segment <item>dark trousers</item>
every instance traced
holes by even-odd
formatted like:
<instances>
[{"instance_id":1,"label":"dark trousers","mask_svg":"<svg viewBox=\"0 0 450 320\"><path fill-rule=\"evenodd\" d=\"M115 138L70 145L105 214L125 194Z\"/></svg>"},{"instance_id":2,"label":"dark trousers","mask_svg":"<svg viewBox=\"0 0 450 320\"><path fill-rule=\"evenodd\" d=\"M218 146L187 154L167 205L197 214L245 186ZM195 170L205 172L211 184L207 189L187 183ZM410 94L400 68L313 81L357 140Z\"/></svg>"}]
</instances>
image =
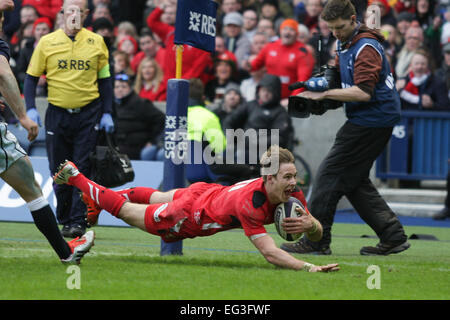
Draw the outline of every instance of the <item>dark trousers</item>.
<instances>
[{"instance_id":1,"label":"dark trousers","mask_svg":"<svg viewBox=\"0 0 450 320\"><path fill-rule=\"evenodd\" d=\"M97 141L97 131L94 127L100 122L101 112L101 106L98 99L81 108L81 112L77 113L70 113L65 109L49 104L46 113L45 121L46 131L46 145L50 171L53 176L57 171L58 166L67 159L75 163L81 172L85 175L89 177L91 168L89 159L89 155L95 148ZM64 225L85 224L84 218L86 207L80 198L78 189L74 187L66 185L58 185L54 184L53 186L57 202L56 214L59 223Z\"/></svg>"},{"instance_id":2,"label":"dark trousers","mask_svg":"<svg viewBox=\"0 0 450 320\"><path fill-rule=\"evenodd\" d=\"M373 128L358 126L347 121L338 132L333 146L319 168L314 184L309 208L313 216L317 218L323 225L323 238L319 243L320 247L329 246L331 242L331 230L337 205L341 197L345 195L363 220L372 228L383 243L406 241L407 237L400 222L373 185L369 178L369 174L373 163L383 150L390 139L393 127L383 128Z\"/></svg>"}]
</instances>

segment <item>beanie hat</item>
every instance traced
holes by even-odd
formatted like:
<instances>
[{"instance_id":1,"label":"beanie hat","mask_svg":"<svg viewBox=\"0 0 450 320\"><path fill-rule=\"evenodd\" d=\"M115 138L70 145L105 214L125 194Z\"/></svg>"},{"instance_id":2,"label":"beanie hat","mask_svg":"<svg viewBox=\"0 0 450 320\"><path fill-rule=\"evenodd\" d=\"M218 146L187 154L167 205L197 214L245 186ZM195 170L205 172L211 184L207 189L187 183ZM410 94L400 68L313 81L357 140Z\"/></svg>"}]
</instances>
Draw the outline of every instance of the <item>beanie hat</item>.
<instances>
[{"instance_id":1,"label":"beanie hat","mask_svg":"<svg viewBox=\"0 0 450 320\"><path fill-rule=\"evenodd\" d=\"M52 29L53 25L51 21L48 17L40 17L35 20L33 24L33 32L34 32L37 25L39 24L46 23L50 30Z\"/></svg>"},{"instance_id":2,"label":"beanie hat","mask_svg":"<svg viewBox=\"0 0 450 320\"><path fill-rule=\"evenodd\" d=\"M235 83L231 82L227 84L225 88L225 94L226 94L231 91L235 91L238 95L242 96L239 85L238 85Z\"/></svg>"},{"instance_id":3,"label":"beanie hat","mask_svg":"<svg viewBox=\"0 0 450 320\"><path fill-rule=\"evenodd\" d=\"M241 26L242 28L243 22L243 17L241 13L237 12L230 12L225 15L223 21L223 25L227 26L228 25L232 24L234 25Z\"/></svg>"},{"instance_id":4,"label":"beanie hat","mask_svg":"<svg viewBox=\"0 0 450 320\"><path fill-rule=\"evenodd\" d=\"M295 30L296 33L298 33L298 25L299 25L297 21L293 19L286 19L281 23L280 28L280 33L285 27L289 27Z\"/></svg>"},{"instance_id":5,"label":"beanie hat","mask_svg":"<svg viewBox=\"0 0 450 320\"><path fill-rule=\"evenodd\" d=\"M237 69L237 60L235 56L232 52L226 51L215 58L215 65L220 62L226 62L232 69L234 73Z\"/></svg>"},{"instance_id":6,"label":"beanie hat","mask_svg":"<svg viewBox=\"0 0 450 320\"><path fill-rule=\"evenodd\" d=\"M97 19L92 23L93 32L97 32L100 29L107 29L111 31L115 30L114 29L114 27L110 20L106 18L102 17Z\"/></svg>"},{"instance_id":7,"label":"beanie hat","mask_svg":"<svg viewBox=\"0 0 450 320\"><path fill-rule=\"evenodd\" d=\"M264 0L261 5L261 7L265 5L270 5L274 7L278 10L279 8L278 0Z\"/></svg>"},{"instance_id":8,"label":"beanie hat","mask_svg":"<svg viewBox=\"0 0 450 320\"><path fill-rule=\"evenodd\" d=\"M405 21L410 22L412 22L414 19L414 14L411 13L407 11L402 11L402 12L398 14L397 18L397 22Z\"/></svg>"},{"instance_id":9,"label":"beanie hat","mask_svg":"<svg viewBox=\"0 0 450 320\"><path fill-rule=\"evenodd\" d=\"M121 49L123 42L128 40L132 42L134 46L134 52L135 54L138 50L138 44L135 38L131 37L133 36L125 35L120 41L118 45L118 49L121 50Z\"/></svg>"}]
</instances>

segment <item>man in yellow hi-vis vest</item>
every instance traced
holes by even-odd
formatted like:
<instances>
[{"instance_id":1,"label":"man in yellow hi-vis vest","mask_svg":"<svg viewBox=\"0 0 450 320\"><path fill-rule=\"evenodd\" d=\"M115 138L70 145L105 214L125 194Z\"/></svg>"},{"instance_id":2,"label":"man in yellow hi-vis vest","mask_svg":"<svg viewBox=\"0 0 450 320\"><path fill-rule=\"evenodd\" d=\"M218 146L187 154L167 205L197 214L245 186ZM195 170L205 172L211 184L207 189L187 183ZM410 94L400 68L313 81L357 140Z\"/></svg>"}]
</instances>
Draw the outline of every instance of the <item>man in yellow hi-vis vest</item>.
<instances>
[{"instance_id":1,"label":"man in yellow hi-vis vest","mask_svg":"<svg viewBox=\"0 0 450 320\"><path fill-rule=\"evenodd\" d=\"M28 116L40 124L39 114L36 109L35 99L36 85L38 80L42 75L46 76L48 87L48 106L45 117L46 145L51 175L56 172L58 164L67 159L72 159L84 174L89 175L90 169L89 154L94 150L97 140L97 128L104 129L108 132L114 131L114 124L111 116L113 91L108 59L108 50L102 37L82 27L84 21L89 13L87 0L65 0L62 8L64 17L64 26L60 29L42 37L35 49L28 67L24 87L24 92ZM75 188L68 186L62 187L54 185L54 189L57 200L57 216L59 223L63 225L62 234L67 237L76 237L84 234L86 225L84 219L86 208L82 202Z\"/></svg>"},{"instance_id":2,"label":"man in yellow hi-vis vest","mask_svg":"<svg viewBox=\"0 0 450 320\"><path fill-rule=\"evenodd\" d=\"M218 117L204 106L204 86L201 80L197 78L192 78L189 82L189 99L187 115L187 138L189 141L189 162L185 163L186 179L191 183L200 181L207 182L217 182L218 177L211 169L211 167L204 158L205 154L205 147L209 149L208 155L213 156L222 156L226 148L226 138L224 134Z\"/></svg>"}]
</instances>

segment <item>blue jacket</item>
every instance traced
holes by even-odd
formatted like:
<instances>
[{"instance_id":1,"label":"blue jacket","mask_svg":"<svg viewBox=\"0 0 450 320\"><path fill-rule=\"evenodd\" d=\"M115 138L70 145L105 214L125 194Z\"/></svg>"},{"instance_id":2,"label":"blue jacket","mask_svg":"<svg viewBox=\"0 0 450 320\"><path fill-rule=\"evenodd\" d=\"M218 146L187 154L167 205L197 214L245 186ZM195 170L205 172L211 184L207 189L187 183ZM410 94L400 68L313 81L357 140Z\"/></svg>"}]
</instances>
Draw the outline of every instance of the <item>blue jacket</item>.
<instances>
[{"instance_id":1,"label":"blue jacket","mask_svg":"<svg viewBox=\"0 0 450 320\"><path fill-rule=\"evenodd\" d=\"M380 72L378 83L376 83L371 99L367 102L345 102L345 108L346 115L350 122L361 126L370 127L391 127L398 123L400 119L400 101L398 93L395 88L394 81L389 63L385 56L384 49L380 42L368 33L367 37L363 34L358 34L358 38L353 38L355 39L348 48L342 50L340 41L337 43L340 73L342 88L346 88L354 86L354 67L360 51L366 46L371 46L381 55L382 61L382 68Z\"/></svg>"}]
</instances>

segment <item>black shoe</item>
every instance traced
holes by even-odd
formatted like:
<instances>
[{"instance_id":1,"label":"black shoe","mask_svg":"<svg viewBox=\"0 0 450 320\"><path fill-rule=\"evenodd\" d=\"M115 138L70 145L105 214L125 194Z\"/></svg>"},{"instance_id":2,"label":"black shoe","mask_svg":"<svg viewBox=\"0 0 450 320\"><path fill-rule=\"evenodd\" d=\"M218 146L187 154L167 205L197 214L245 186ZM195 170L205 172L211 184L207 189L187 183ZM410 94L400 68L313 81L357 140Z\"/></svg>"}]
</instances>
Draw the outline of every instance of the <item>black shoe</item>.
<instances>
[{"instance_id":1,"label":"black shoe","mask_svg":"<svg viewBox=\"0 0 450 320\"><path fill-rule=\"evenodd\" d=\"M301 238L300 240L294 243L283 243L280 248L285 251L289 252L290 253L305 254L320 255L330 255L332 250L328 247L316 248L311 245L305 238Z\"/></svg>"},{"instance_id":2,"label":"black shoe","mask_svg":"<svg viewBox=\"0 0 450 320\"><path fill-rule=\"evenodd\" d=\"M362 255L387 255L401 252L409 248L410 244L406 241L400 244L396 243L392 244L386 243L381 243L381 242L376 245L376 247L369 246L361 248L360 253Z\"/></svg>"},{"instance_id":3,"label":"black shoe","mask_svg":"<svg viewBox=\"0 0 450 320\"><path fill-rule=\"evenodd\" d=\"M71 238L70 225L63 225L62 229L61 230L61 234L64 238L65 237Z\"/></svg>"},{"instance_id":4,"label":"black shoe","mask_svg":"<svg viewBox=\"0 0 450 320\"><path fill-rule=\"evenodd\" d=\"M70 231L71 236L69 237L73 238L80 237L85 234L86 230L87 229L83 226L79 224L75 224L71 226Z\"/></svg>"},{"instance_id":5,"label":"black shoe","mask_svg":"<svg viewBox=\"0 0 450 320\"><path fill-rule=\"evenodd\" d=\"M446 207L443 209L432 217L434 218L432 219L437 220L445 220L445 219L450 217L450 209Z\"/></svg>"}]
</instances>

